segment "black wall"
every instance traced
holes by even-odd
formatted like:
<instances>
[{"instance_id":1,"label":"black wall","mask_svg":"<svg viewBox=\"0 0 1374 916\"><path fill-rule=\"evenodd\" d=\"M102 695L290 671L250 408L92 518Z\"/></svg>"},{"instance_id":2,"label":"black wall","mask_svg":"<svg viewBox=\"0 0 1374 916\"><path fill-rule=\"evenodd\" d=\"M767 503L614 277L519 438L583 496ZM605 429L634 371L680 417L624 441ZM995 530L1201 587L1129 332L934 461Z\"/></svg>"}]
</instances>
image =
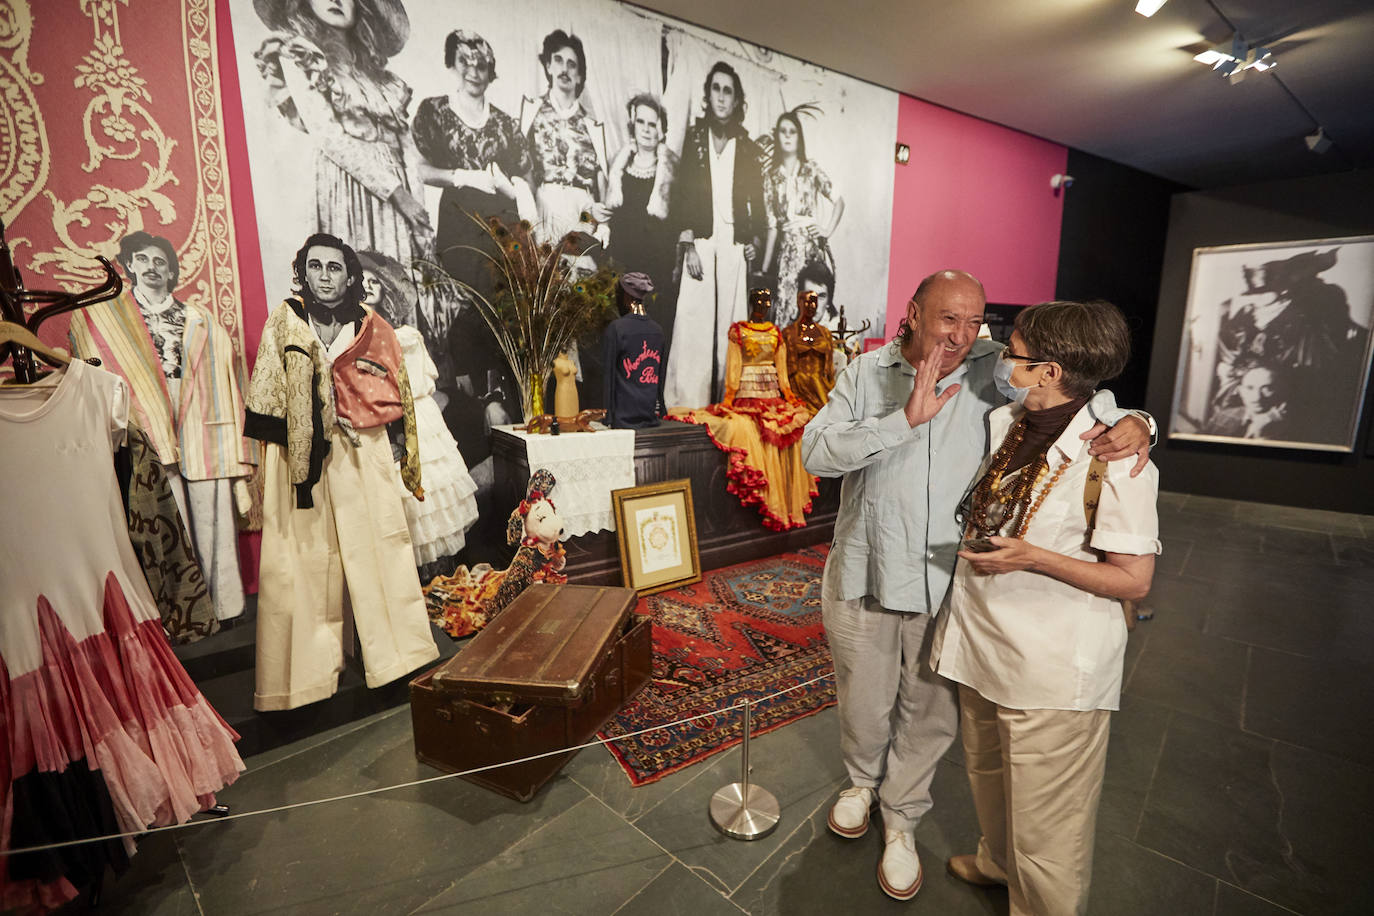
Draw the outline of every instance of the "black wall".
<instances>
[{"instance_id":1,"label":"black wall","mask_svg":"<svg viewBox=\"0 0 1374 916\"><path fill-rule=\"evenodd\" d=\"M1145 405L1160 276L1163 263L1171 197L1185 187L1071 148L1067 160L1067 173L1076 179L1072 187L1062 191L1064 199L1056 298L1072 300L1105 299L1117 305L1124 312L1133 334L1131 363L1121 377L1108 383L1122 405L1135 407Z\"/></svg>"},{"instance_id":2,"label":"black wall","mask_svg":"<svg viewBox=\"0 0 1374 916\"><path fill-rule=\"evenodd\" d=\"M1173 198L1160 285L1146 403L1165 432L1171 405L1194 247L1374 234L1374 171L1367 170L1216 190L1182 193ZM1366 392L1354 454L1345 454L1168 440L1166 435L1155 452L1163 489L1261 502L1374 514L1374 443L1371 428L1374 411L1374 388Z\"/></svg>"}]
</instances>

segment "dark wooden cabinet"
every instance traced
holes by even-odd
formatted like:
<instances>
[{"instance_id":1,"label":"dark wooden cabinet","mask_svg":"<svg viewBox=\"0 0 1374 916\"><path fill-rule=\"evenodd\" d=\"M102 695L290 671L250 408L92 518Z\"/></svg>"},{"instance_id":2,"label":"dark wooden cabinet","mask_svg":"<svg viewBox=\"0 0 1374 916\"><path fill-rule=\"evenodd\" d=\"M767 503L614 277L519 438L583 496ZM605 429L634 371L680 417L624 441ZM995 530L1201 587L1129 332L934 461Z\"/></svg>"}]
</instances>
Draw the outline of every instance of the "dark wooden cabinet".
<instances>
[{"instance_id":1,"label":"dark wooden cabinet","mask_svg":"<svg viewBox=\"0 0 1374 916\"><path fill-rule=\"evenodd\" d=\"M676 421L665 421L659 428L637 431L634 458L638 484L682 478L691 480L699 553L703 571L830 541L839 502L840 480L822 478L806 526L786 532L768 530L756 508L744 508L737 497L727 492L727 455L713 444L703 427ZM619 554L615 532L601 531L569 539L566 544L569 581L590 584L620 584ZM530 474L522 439L496 429L492 435L495 470L495 505L517 505L523 496Z\"/></svg>"}]
</instances>

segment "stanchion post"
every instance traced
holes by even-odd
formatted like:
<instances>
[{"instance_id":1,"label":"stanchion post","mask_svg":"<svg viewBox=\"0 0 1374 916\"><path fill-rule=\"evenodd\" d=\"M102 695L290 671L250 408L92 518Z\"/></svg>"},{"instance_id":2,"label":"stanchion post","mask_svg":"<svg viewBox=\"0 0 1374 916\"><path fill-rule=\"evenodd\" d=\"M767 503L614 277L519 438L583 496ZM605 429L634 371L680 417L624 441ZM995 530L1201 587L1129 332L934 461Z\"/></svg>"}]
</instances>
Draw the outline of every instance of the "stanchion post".
<instances>
[{"instance_id":1,"label":"stanchion post","mask_svg":"<svg viewBox=\"0 0 1374 916\"><path fill-rule=\"evenodd\" d=\"M741 781L723 786L710 799L709 812L713 825L724 834L734 839L747 840L760 839L770 834L776 828L780 818L780 808L776 797L766 789L750 784L750 746L752 726L752 702L746 699L743 710L743 728L741 748Z\"/></svg>"}]
</instances>

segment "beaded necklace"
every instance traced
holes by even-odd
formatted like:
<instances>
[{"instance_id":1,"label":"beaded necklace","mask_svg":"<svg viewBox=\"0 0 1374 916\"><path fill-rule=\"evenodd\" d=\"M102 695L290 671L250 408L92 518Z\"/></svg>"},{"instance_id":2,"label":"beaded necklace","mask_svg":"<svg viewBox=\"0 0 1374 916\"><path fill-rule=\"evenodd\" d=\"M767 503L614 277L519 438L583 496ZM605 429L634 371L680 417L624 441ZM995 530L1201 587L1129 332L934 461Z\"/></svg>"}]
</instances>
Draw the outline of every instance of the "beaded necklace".
<instances>
[{"instance_id":1,"label":"beaded necklace","mask_svg":"<svg viewBox=\"0 0 1374 916\"><path fill-rule=\"evenodd\" d=\"M999 535L1009 523L1017 538L1023 537L1031 521L1049 493L1072 462L1071 458L1066 459L1049 478L1032 503L1032 497L1036 488L1049 472L1047 451L1025 466L1011 482L1003 486L1003 476L1026 432L1026 421L1023 417L1015 423L995 455L989 468L970 494L970 510L968 514L968 534L984 537Z\"/></svg>"}]
</instances>

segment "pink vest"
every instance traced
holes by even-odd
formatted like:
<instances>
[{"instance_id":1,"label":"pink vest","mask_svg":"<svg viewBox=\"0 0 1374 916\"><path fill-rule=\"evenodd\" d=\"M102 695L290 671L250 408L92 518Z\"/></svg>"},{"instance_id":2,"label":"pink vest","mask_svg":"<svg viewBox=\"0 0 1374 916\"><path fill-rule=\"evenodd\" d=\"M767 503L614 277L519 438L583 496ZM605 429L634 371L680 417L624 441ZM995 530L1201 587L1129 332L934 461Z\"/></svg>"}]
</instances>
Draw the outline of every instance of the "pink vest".
<instances>
[{"instance_id":1,"label":"pink vest","mask_svg":"<svg viewBox=\"0 0 1374 916\"><path fill-rule=\"evenodd\" d=\"M399 384L399 368L403 358L400 344L392 327L375 313L368 311L355 338L348 348L333 361L333 376L337 413L350 421L355 428L362 429L380 427L401 418L403 413Z\"/></svg>"}]
</instances>

